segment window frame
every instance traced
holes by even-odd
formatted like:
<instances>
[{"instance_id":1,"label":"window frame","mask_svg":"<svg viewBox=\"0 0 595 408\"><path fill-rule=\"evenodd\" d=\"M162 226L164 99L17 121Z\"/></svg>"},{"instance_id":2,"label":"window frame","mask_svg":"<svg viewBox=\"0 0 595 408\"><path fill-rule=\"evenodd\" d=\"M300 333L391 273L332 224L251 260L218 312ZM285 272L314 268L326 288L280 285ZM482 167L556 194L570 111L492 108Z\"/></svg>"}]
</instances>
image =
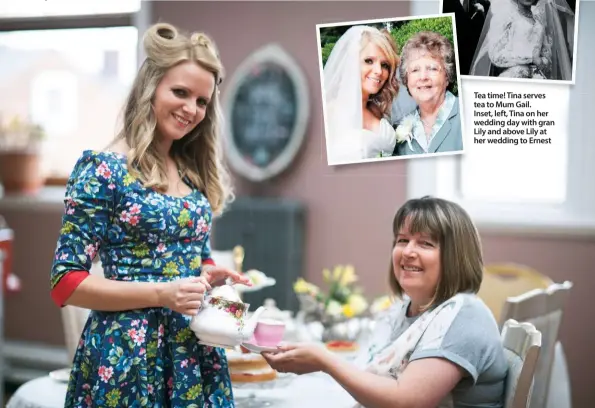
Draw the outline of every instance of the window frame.
<instances>
[{"instance_id":1,"label":"window frame","mask_svg":"<svg viewBox=\"0 0 595 408\"><path fill-rule=\"evenodd\" d=\"M47 30L77 29L94 28L131 27L136 27L138 31L137 64L139 67L146 56L142 47L142 36L151 23L152 19L151 6L150 2L144 1L140 1L140 7L137 11L133 11L120 13L112 13L73 15L58 15L26 17L4 17L0 16L0 32ZM43 184L46 186L54 186L63 187L67 184L68 176L48 176Z\"/></svg>"},{"instance_id":2,"label":"window frame","mask_svg":"<svg viewBox=\"0 0 595 408\"><path fill-rule=\"evenodd\" d=\"M595 159L595 138L590 135L590 116L595 110L595 101L586 89L595 90L595 78L589 74L591 68L595 63L595 54L590 52L588 42L595 34L595 27L586 24L586 11L583 5L579 18L582 22L582 30L577 42L574 58L578 58L576 64L575 85L551 85L553 86L569 86L567 167L566 188L567 192L565 202L559 205L532 203L507 204L491 202L487 200L469 200L461 195L459 156L445 156L429 158L412 158L407 161L407 198L415 198L427 195L433 195L457 202L467 210L480 229L496 233L528 235L559 235L577 237L595 237ZM415 0L411 2L413 15L433 14L439 6L439 2ZM479 79L462 79L474 81Z\"/></svg>"}]
</instances>

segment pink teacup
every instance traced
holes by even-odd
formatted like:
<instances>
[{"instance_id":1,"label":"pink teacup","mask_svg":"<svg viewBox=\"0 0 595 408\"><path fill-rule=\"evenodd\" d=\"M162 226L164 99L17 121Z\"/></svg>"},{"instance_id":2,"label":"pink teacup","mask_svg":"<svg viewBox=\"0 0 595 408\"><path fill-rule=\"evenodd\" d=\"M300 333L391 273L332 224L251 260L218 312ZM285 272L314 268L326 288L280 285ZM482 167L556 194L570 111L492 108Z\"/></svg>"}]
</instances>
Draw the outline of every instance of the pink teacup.
<instances>
[{"instance_id":1,"label":"pink teacup","mask_svg":"<svg viewBox=\"0 0 595 408\"><path fill-rule=\"evenodd\" d=\"M270 347L274 347L278 345L283 339L285 328L285 323L281 321L269 319L263 319L258 321L254 334L253 339L257 345L261 346Z\"/></svg>"}]
</instances>

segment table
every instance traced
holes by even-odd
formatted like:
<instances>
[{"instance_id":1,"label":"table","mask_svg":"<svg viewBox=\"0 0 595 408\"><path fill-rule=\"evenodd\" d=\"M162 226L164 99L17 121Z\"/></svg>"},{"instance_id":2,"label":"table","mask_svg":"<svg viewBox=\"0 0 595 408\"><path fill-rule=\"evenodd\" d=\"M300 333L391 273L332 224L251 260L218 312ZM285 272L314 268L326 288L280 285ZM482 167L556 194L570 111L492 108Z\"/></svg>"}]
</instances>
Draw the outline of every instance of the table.
<instances>
[{"instance_id":1,"label":"table","mask_svg":"<svg viewBox=\"0 0 595 408\"><path fill-rule=\"evenodd\" d=\"M63 408L67 388L67 384L63 382L59 382L54 380L48 376L44 376L27 382L20 387L18 389L8 402L6 408Z\"/></svg>"},{"instance_id":2,"label":"table","mask_svg":"<svg viewBox=\"0 0 595 408\"><path fill-rule=\"evenodd\" d=\"M341 401L345 401L348 395L337 388L333 387L330 377L318 373L310 375L297 376L288 387L274 389L260 390L256 393L259 398L265 398L274 402L271 407L295 408L312 407L345 408L345 404L341 405ZM63 408L67 385L66 383L56 381L48 376L44 376L30 381L21 386L9 401L6 408ZM247 389L238 389L233 392L240 401L250 393ZM333 388L339 392L332 392ZM263 405L254 405L260 407Z\"/></svg>"},{"instance_id":3,"label":"table","mask_svg":"<svg viewBox=\"0 0 595 408\"><path fill-rule=\"evenodd\" d=\"M327 375L320 373L316 373L308 375L298 376L286 387L256 391L257 398L263 398L272 402L271 408L301 408L305 407L314 408L322 407L327 408L350 408L352 400L350 396ZM44 376L25 383L19 388L10 400L6 408L63 408L66 391L66 383L56 381L48 376ZM548 408L571 408L570 385L563 348L557 344L549 392ZM235 389L234 393L238 401L238 408L247 405L241 402L250 392L245 389ZM262 407L267 405L252 404L256 407Z\"/></svg>"}]
</instances>

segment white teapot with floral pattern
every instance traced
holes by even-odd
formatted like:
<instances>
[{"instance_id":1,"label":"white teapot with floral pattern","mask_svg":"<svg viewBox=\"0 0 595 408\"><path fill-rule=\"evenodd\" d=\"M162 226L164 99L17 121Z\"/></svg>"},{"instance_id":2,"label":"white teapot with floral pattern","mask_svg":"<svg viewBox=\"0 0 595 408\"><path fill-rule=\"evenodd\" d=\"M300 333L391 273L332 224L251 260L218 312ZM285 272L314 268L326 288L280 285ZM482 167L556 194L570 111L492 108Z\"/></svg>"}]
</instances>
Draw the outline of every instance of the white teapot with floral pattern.
<instances>
[{"instance_id":1,"label":"white teapot with floral pattern","mask_svg":"<svg viewBox=\"0 0 595 408\"><path fill-rule=\"evenodd\" d=\"M250 304L242 302L236 291L229 285L223 285L214 289L206 294L202 306L197 315L193 317L190 323L190 328L198 338L200 344L228 348L234 348L243 343L251 340L255 330L259 317L266 309L263 305L255 311L248 320L247 315Z\"/></svg>"}]
</instances>

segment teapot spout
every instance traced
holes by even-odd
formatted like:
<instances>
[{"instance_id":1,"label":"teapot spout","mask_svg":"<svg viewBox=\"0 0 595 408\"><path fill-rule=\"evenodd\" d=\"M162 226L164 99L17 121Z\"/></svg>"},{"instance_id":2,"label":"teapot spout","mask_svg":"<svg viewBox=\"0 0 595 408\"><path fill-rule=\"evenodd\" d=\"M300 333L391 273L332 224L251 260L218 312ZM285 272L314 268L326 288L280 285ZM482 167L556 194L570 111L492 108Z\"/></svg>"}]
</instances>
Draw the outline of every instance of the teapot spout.
<instances>
[{"instance_id":1,"label":"teapot spout","mask_svg":"<svg viewBox=\"0 0 595 408\"><path fill-rule=\"evenodd\" d=\"M262 306L255 310L250 318L251 319L246 320L244 326L242 333L242 337L244 338L244 341L250 341L253 335L260 316L266 309L266 307Z\"/></svg>"}]
</instances>

